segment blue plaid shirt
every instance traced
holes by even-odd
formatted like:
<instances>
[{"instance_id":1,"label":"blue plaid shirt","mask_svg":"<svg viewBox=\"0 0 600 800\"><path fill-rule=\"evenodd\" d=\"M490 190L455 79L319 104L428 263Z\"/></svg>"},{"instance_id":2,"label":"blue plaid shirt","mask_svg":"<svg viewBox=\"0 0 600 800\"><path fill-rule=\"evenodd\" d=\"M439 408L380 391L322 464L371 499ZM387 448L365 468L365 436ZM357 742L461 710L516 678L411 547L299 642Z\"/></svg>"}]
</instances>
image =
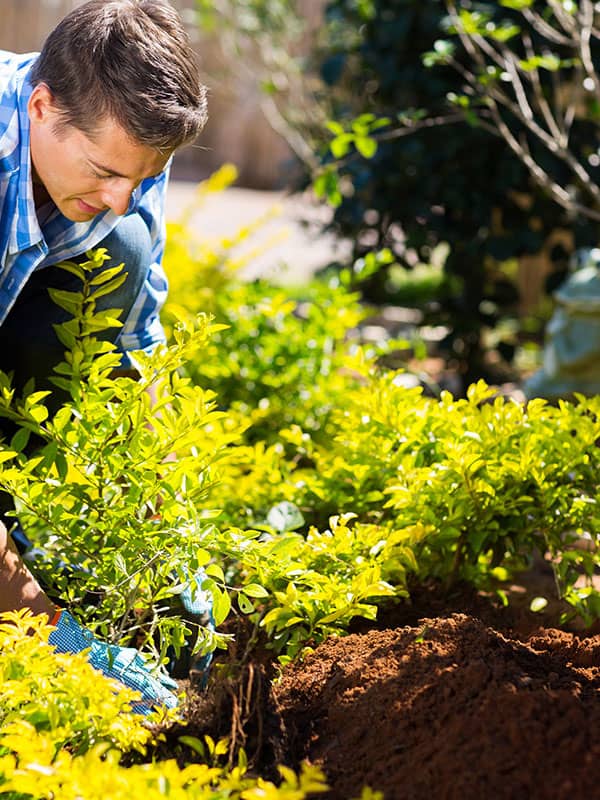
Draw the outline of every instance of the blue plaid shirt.
<instances>
[{"instance_id":1,"label":"blue plaid shirt","mask_svg":"<svg viewBox=\"0 0 600 800\"><path fill-rule=\"evenodd\" d=\"M99 244L118 224L120 217L109 210L86 222L71 222L55 208L40 227L34 204L27 104L32 88L28 78L29 71L37 57L37 53L20 55L0 50L0 325L5 320L19 293L34 271L80 255ZM167 280L161 265L165 239L165 197L168 174L168 167L157 177L144 180L133 192L127 213L138 212L150 230L153 247L152 258L143 287L121 329L116 343L124 367L131 366L129 351L142 349L148 352L166 338L159 319L159 312L167 293Z\"/></svg>"}]
</instances>

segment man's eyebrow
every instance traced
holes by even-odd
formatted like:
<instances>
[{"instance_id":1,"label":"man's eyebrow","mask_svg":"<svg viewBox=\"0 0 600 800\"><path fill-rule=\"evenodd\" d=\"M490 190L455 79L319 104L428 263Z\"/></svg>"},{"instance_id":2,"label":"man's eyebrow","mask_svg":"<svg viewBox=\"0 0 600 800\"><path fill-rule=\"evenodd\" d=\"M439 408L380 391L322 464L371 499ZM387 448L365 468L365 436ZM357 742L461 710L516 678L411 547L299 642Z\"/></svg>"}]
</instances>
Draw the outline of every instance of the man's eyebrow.
<instances>
[{"instance_id":1,"label":"man's eyebrow","mask_svg":"<svg viewBox=\"0 0 600 800\"><path fill-rule=\"evenodd\" d=\"M105 172L112 176L122 178L129 179L127 176L112 169L103 165L102 165L90 158L88 158L88 162L96 169L100 171ZM148 178L155 178L159 176L163 170L159 170L158 172L154 174L143 179L144 180Z\"/></svg>"},{"instance_id":2,"label":"man's eyebrow","mask_svg":"<svg viewBox=\"0 0 600 800\"><path fill-rule=\"evenodd\" d=\"M88 158L89 163L95 168L100 171L106 172L115 177L127 178L127 176L112 169L103 165L102 165L90 158Z\"/></svg>"}]
</instances>

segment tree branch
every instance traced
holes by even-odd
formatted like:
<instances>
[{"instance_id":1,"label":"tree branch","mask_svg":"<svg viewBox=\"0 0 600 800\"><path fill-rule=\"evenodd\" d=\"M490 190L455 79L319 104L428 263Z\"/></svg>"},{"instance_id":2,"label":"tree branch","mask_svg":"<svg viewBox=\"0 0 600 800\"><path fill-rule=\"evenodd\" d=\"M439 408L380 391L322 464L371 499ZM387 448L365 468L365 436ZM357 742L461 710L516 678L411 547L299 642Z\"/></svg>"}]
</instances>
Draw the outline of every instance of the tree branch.
<instances>
[{"instance_id":1,"label":"tree branch","mask_svg":"<svg viewBox=\"0 0 600 800\"><path fill-rule=\"evenodd\" d=\"M560 0L547 0L548 4L551 8L557 21L568 35L576 33L576 28L577 26L575 18L565 10Z\"/></svg>"},{"instance_id":2,"label":"tree branch","mask_svg":"<svg viewBox=\"0 0 600 800\"><path fill-rule=\"evenodd\" d=\"M569 134L564 119L561 124L556 120L552 111L546 99L541 82L537 65L529 73L530 82L533 88L533 94L534 98L550 132L559 142L560 146L565 147L568 145ZM522 39L527 57L530 61L534 60L535 54L532 41L528 33L523 33Z\"/></svg>"},{"instance_id":3,"label":"tree branch","mask_svg":"<svg viewBox=\"0 0 600 800\"><path fill-rule=\"evenodd\" d=\"M493 105L492 111L498 127L498 132L515 154L529 170L534 180L542 189L549 191L551 195L559 205L572 214L576 212L596 221L600 221L600 212L588 206L583 205L574 200L569 192L553 180L548 173L543 170L531 156L529 150L523 147L506 124L493 100L490 101Z\"/></svg>"},{"instance_id":4,"label":"tree branch","mask_svg":"<svg viewBox=\"0 0 600 800\"><path fill-rule=\"evenodd\" d=\"M446 0L448 10L461 42L474 62L484 72L487 65L486 57L510 75L514 99L498 83L483 86L477 75L465 68L459 68L460 73L472 89L489 107L500 132L511 149L527 167L536 181L546 188L563 207L571 210L575 208L593 219L600 219L600 213L593 206L600 208L600 190L581 161L568 148L569 132L576 113L575 102L571 102L567 108L561 130L546 100L537 69L528 74L519 65L514 53L505 45L495 45L479 34L467 34L457 13L454 0ZM582 190L589 195L593 205L589 208L576 203L569 192L558 184L532 157L529 148L520 143L500 112L499 105L507 111L556 158L564 163L581 184ZM584 6L581 19L570 16L556 0L549 0L557 22L570 37L565 39L576 54L582 50L580 37L586 37L588 48L593 18L593 8L591 0L583 0ZM533 96L540 114L536 118L520 75L520 71L525 75L533 90ZM527 53L534 54L531 39L522 39ZM591 68L596 79L590 52L587 69ZM540 115L548 131L539 123ZM581 35L577 30L578 23L582 27ZM453 58L451 62L456 68L457 62Z\"/></svg>"},{"instance_id":5,"label":"tree branch","mask_svg":"<svg viewBox=\"0 0 600 800\"><path fill-rule=\"evenodd\" d=\"M580 10L581 31L577 36L581 61L587 76L593 83L593 90L597 100L600 102L600 84L597 77L592 57L590 44L594 18L594 7L591 0L582 0Z\"/></svg>"},{"instance_id":6,"label":"tree branch","mask_svg":"<svg viewBox=\"0 0 600 800\"><path fill-rule=\"evenodd\" d=\"M524 8L521 12L524 17L531 26L547 39L555 44L568 46L573 43L571 38L560 33L542 18L543 17L529 8Z\"/></svg>"}]
</instances>

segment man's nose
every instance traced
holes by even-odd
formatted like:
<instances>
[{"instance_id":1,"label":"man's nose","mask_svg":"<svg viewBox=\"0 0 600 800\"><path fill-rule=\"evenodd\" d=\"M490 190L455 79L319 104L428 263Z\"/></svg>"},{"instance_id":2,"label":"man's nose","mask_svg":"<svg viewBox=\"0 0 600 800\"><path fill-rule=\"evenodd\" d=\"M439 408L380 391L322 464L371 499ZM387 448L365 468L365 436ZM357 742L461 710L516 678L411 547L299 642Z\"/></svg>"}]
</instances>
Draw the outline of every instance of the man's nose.
<instances>
[{"instance_id":1,"label":"man's nose","mask_svg":"<svg viewBox=\"0 0 600 800\"><path fill-rule=\"evenodd\" d=\"M101 198L104 206L110 208L116 215L120 216L125 214L129 207L130 200L134 187L130 181L125 181L122 179L118 179L103 187L101 194Z\"/></svg>"}]
</instances>

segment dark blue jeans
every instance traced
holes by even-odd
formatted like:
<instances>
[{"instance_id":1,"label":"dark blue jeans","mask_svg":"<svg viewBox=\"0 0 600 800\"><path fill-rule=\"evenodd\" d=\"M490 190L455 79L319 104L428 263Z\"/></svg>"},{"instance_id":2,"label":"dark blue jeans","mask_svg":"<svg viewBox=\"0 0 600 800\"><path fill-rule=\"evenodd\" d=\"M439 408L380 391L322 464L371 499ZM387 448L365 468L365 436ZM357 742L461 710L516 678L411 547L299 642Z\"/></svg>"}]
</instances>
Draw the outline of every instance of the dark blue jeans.
<instances>
[{"instance_id":1,"label":"dark blue jeans","mask_svg":"<svg viewBox=\"0 0 600 800\"><path fill-rule=\"evenodd\" d=\"M51 266L35 272L27 283L0 329L0 370L14 373L13 383L18 393L30 378L34 377L36 389L52 389L51 406L58 407L64 399L59 390L48 381L53 367L63 359L64 347L56 336L53 325L69 320L69 314L54 304L49 297L48 287L79 292L82 284L77 277L64 270ZM125 262L126 281L113 292L98 299L96 309L122 308L121 322L127 317L142 287L151 259L151 241L148 228L137 213L122 218L116 227L98 246L106 249L111 258L103 264L102 270ZM99 334L99 338L115 342L119 329L111 328ZM83 261L87 258L83 254L71 260Z\"/></svg>"}]
</instances>

